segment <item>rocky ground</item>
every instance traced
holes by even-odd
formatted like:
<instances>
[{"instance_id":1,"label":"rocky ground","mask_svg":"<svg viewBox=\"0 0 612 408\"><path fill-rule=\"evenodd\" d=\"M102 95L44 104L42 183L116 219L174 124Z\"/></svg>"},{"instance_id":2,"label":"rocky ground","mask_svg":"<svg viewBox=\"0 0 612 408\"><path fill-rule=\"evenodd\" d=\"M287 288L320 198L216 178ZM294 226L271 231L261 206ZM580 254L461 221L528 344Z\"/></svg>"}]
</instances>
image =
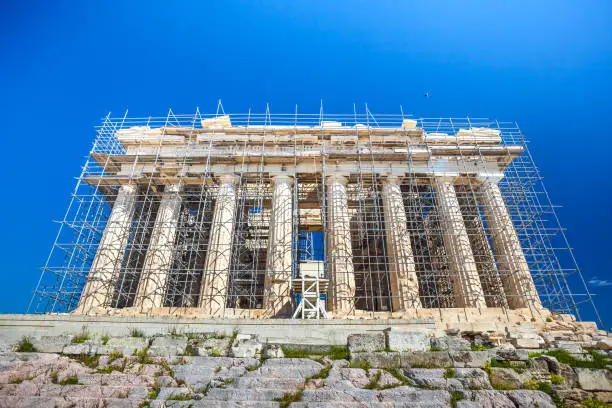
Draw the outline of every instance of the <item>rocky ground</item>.
<instances>
[{"instance_id":1,"label":"rocky ground","mask_svg":"<svg viewBox=\"0 0 612 408\"><path fill-rule=\"evenodd\" d=\"M508 326L505 333L447 331L442 333L412 332L396 329L349 336L346 346L314 347L268 344L252 336L235 332L230 336L214 333L179 333L175 330L149 337L134 329L130 336L114 337L89 333L85 327L81 333L51 337L25 338L17 345L5 345L0 357L0 407L463 407L612 407L612 336L589 325L558 323L539 331L531 324Z\"/></svg>"}]
</instances>

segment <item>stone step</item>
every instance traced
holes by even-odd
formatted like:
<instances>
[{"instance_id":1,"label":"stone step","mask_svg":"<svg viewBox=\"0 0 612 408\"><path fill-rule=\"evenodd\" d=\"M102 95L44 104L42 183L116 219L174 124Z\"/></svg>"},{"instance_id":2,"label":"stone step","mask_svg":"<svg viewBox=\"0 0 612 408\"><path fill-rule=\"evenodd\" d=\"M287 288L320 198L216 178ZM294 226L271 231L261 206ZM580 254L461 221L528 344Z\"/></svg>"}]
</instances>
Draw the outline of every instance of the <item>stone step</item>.
<instances>
[{"instance_id":1,"label":"stone step","mask_svg":"<svg viewBox=\"0 0 612 408\"><path fill-rule=\"evenodd\" d=\"M234 401L212 400L187 400L183 401L151 401L151 408L213 408L276 408L280 407L280 403L272 401Z\"/></svg>"},{"instance_id":2,"label":"stone step","mask_svg":"<svg viewBox=\"0 0 612 408\"><path fill-rule=\"evenodd\" d=\"M260 389L265 388L271 389L292 390L304 384L304 379L298 379L285 377L281 378L275 377L241 377L235 379L233 382L226 386L226 388Z\"/></svg>"},{"instance_id":3,"label":"stone step","mask_svg":"<svg viewBox=\"0 0 612 408\"><path fill-rule=\"evenodd\" d=\"M138 408L143 400L138 399L118 398L108 398L103 400L96 398L70 398L66 399L62 397L40 396L18 396L10 397L2 396L0 399L0 407L5 408L20 408L43 407L70 408L77 406L80 407L94 407L103 406L107 408Z\"/></svg>"},{"instance_id":4,"label":"stone step","mask_svg":"<svg viewBox=\"0 0 612 408\"><path fill-rule=\"evenodd\" d=\"M184 357L187 365L198 366L205 366L210 367L214 369L218 366L226 367L235 366L256 366L259 364L259 360L252 358L242 358L220 357L192 356L194 357Z\"/></svg>"},{"instance_id":5,"label":"stone step","mask_svg":"<svg viewBox=\"0 0 612 408\"><path fill-rule=\"evenodd\" d=\"M244 376L245 377L283 378L288 378L303 379L314 375L320 372L323 366L317 367L282 366L265 366L265 365L251 372L247 372Z\"/></svg>"},{"instance_id":6,"label":"stone step","mask_svg":"<svg viewBox=\"0 0 612 408\"><path fill-rule=\"evenodd\" d=\"M295 402L290 405L291 408L365 408L363 407L372 408L387 408L403 406L401 404L397 404L383 403L372 402L365 404L362 402L342 401L335 401L333 402Z\"/></svg>"},{"instance_id":7,"label":"stone step","mask_svg":"<svg viewBox=\"0 0 612 408\"><path fill-rule=\"evenodd\" d=\"M217 388L212 388L203 399L204 400L239 401L273 401L274 399L282 397L285 391L277 389L265 389L267 388L251 389Z\"/></svg>"},{"instance_id":8,"label":"stone step","mask_svg":"<svg viewBox=\"0 0 612 408\"><path fill-rule=\"evenodd\" d=\"M450 404L450 395L447 391L439 390L423 390L403 386L386 390L346 389L342 390L338 389L326 389L304 390L302 397L304 402L320 402L327 403L336 402L341 403L346 401L361 402L366 404L379 403L390 403L394 406L405 406L426 408L431 408L447 406Z\"/></svg>"},{"instance_id":9,"label":"stone step","mask_svg":"<svg viewBox=\"0 0 612 408\"><path fill-rule=\"evenodd\" d=\"M109 398L117 398L136 397L140 394L132 392L142 387L133 387L128 384L124 385L100 385L100 383L91 385L83 385L79 384L69 385L62 385L49 383L41 384L36 384L32 382L24 382L20 384L11 384L3 385L0 389L1 396L31 396L81 398L81 397L88 398L98 397Z\"/></svg>"}]
</instances>

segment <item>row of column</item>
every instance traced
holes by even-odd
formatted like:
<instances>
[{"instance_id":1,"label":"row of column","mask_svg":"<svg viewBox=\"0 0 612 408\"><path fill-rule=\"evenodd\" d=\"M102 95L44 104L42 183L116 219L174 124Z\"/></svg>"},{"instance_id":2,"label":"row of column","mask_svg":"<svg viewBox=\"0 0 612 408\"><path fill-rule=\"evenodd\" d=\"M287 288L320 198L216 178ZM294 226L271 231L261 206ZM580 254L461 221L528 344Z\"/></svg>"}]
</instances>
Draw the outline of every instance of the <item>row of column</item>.
<instances>
[{"instance_id":1,"label":"row of column","mask_svg":"<svg viewBox=\"0 0 612 408\"><path fill-rule=\"evenodd\" d=\"M519 241L499 188L496 182L487 181L481 188L485 218L488 224L497 261L504 272L501 277L510 308L541 307L538 295ZM129 184L121 186L103 234L77 309L84 313L93 308L108 307L112 299L114 287L112 280L119 276L126 249L136 202L137 188ZM231 254L237 206L237 177L221 176L213 215L201 289L200 308L212 317L223 314L227 299ZM438 210L451 272L451 276L457 307L486 307L483 289L452 179L436 178L434 185ZM264 308L269 315L286 314L290 307L290 287L292 268L292 227L293 205L290 176L275 176L273 180L273 191L264 287ZM383 181L382 196L393 311L401 311L421 308L418 280L399 178L389 177ZM328 308L340 315L352 312L355 298L355 279L350 229L350 219L345 177L333 175L327 178L327 230L328 268L330 280ZM180 216L182 186L178 184L166 186L157 214L133 306L145 310L163 306L164 296L172 266L174 245Z\"/></svg>"},{"instance_id":2,"label":"row of column","mask_svg":"<svg viewBox=\"0 0 612 408\"><path fill-rule=\"evenodd\" d=\"M119 276L129 237L138 192L135 185L129 184L120 187L80 299L77 312L86 313L93 309L108 307L111 303L114 289L113 280ZM212 316L222 315L226 305L230 271L231 255L237 206L237 176L219 176L219 184L211 227L200 295L200 309ZM138 309L147 310L163 306L164 296L172 266L174 246L177 232L182 201L181 197L182 185L166 185L158 210L141 273L134 304ZM273 177L272 215L270 223L265 284L264 307L270 315L288 312L290 307L290 287L292 268L292 207L291 178L287 176Z\"/></svg>"},{"instance_id":3,"label":"row of column","mask_svg":"<svg viewBox=\"0 0 612 408\"><path fill-rule=\"evenodd\" d=\"M486 181L481 188L484 213L490 232L497 261L502 271L501 278L509 306L513 308L541 308L541 303L517 235L496 181ZM438 212L450 269L450 273L457 307L486 308L485 296L452 178L435 178L434 186ZM394 312L422 308L419 296L419 286L403 198L398 177L390 177L383 181L382 196L385 225L390 287ZM355 288L348 206L345 177L330 176L327 183L328 193L327 197L328 219L327 231L330 280L330 295L329 308L340 315L352 312Z\"/></svg>"}]
</instances>

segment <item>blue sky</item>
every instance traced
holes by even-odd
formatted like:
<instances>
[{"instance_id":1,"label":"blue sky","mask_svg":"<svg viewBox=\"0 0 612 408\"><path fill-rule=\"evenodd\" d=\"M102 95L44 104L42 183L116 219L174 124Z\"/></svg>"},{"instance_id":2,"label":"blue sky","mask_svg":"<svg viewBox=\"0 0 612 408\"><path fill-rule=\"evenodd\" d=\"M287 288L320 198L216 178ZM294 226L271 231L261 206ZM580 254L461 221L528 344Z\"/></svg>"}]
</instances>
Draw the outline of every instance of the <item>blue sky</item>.
<instances>
[{"instance_id":1,"label":"blue sky","mask_svg":"<svg viewBox=\"0 0 612 408\"><path fill-rule=\"evenodd\" d=\"M612 140L607 119L612 110L612 3L608 1L550 1L478 2L393 2L389 1L265 2L112 2L1 2L0 7L0 107L3 155L0 165L5 178L0 202L4 231L0 236L0 312L24 312L58 228L54 221L62 218L75 182L95 134L93 128L107 112L164 115L170 106L175 112L212 111L221 97L226 111L264 110L269 101L273 112L293 111L296 102L302 112L317 112L322 98L327 112L350 112L353 103L367 103L372 112L399 112L399 105L418 116L472 116L516 120L531 142L530 146L554 203L564 206L558 210L586 279L592 281L599 309L608 325L612 323L612 276L610 264L612 219L609 208L612 197L609 158Z\"/></svg>"}]
</instances>

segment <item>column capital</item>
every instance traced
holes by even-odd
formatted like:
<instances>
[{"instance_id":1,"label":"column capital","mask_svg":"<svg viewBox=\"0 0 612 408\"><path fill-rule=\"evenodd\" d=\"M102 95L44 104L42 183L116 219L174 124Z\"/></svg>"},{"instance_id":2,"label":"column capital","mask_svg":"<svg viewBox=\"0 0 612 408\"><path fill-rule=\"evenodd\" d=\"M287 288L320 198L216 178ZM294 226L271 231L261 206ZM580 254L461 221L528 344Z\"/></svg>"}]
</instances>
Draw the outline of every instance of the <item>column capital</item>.
<instances>
[{"instance_id":1,"label":"column capital","mask_svg":"<svg viewBox=\"0 0 612 408\"><path fill-rule=\"evenodd\" d=\"M327 176L327 180L330 182L339 183L343 185L347 183L348 181L347 177L343 175L339 174L332 174Z\"/></svg>"},{"instance_id":2,"label":"column capital","mask_svg":"<svg viewBox=\"0 0 612 408\"><path fill-rule=\"evenodd\" d=\"M434 174L434 177L435 183L449 183L454 185L458 178L459 178L457 175L443 174L438 175Z\"/></svg>"},{"instance_id":3,"label":"column capital","mask_svg":"<svg viewBox=\"0 0 612 408\"><path fill-rule=\"evenodd\" d=\"M239 183L240 177L234 174L223 174L219 175L216 175L216 179L217 179L219 184L235 184L235 185Z\"/></svg>"},{"instance_id":4,"label":"column capital","mask_svg":"<svg viewBox=\"0 0 612 408\"><path fill-rule=\"evenodd\" d=\"M486 184L497 184L502 180L504 176L503 174L498 174L493 173L489 174L482 174L477 177L477 181L478 179L483 185Z\"/></svg>"},{"instance_id":5,"label":"column capital","mask_svg":"<svg viewBox=\"0 0 612 408\"><path fill-rule=\"evenodd\" d=\"M388 175L381 175L380 177L383 184L393 183L394 184L400 184L402 179L402 177L398 175L390 174L386 174Z\"/></svg>"},{"instance_id":6,"label":"column capital","mask_svg":"<svg viewBox=\"0 0 612 408\"><path fill-rule=\"evenodd\" d=\"M165 185L164 190L165 193L180 193L182 190L182 186L179 182L179 184L169 184Z\"/></svg>"},{"instance_id":7,"label":"column capital","mask_svg":"<svg viewBox=\"0 0 612 408\"><path fill-rule=\"evenodd\" d=\"M137 191L138 186L134 181L130 181L129 183L123 184L119 186L119 190L122 190L126 192L133 193Z\"/></svg>"},{"instance_id":8,"label":"column capital","mask_svg":"<svg viewBox=\"0 0 612 408\"><path fill-rule=\"evenodd\" d=\"M289 175L284 174L281 174L277 175L273 175L271 178L271 180L275 183L285 182L292 183L294 177Z\"/></svg>"}]
</instances>

